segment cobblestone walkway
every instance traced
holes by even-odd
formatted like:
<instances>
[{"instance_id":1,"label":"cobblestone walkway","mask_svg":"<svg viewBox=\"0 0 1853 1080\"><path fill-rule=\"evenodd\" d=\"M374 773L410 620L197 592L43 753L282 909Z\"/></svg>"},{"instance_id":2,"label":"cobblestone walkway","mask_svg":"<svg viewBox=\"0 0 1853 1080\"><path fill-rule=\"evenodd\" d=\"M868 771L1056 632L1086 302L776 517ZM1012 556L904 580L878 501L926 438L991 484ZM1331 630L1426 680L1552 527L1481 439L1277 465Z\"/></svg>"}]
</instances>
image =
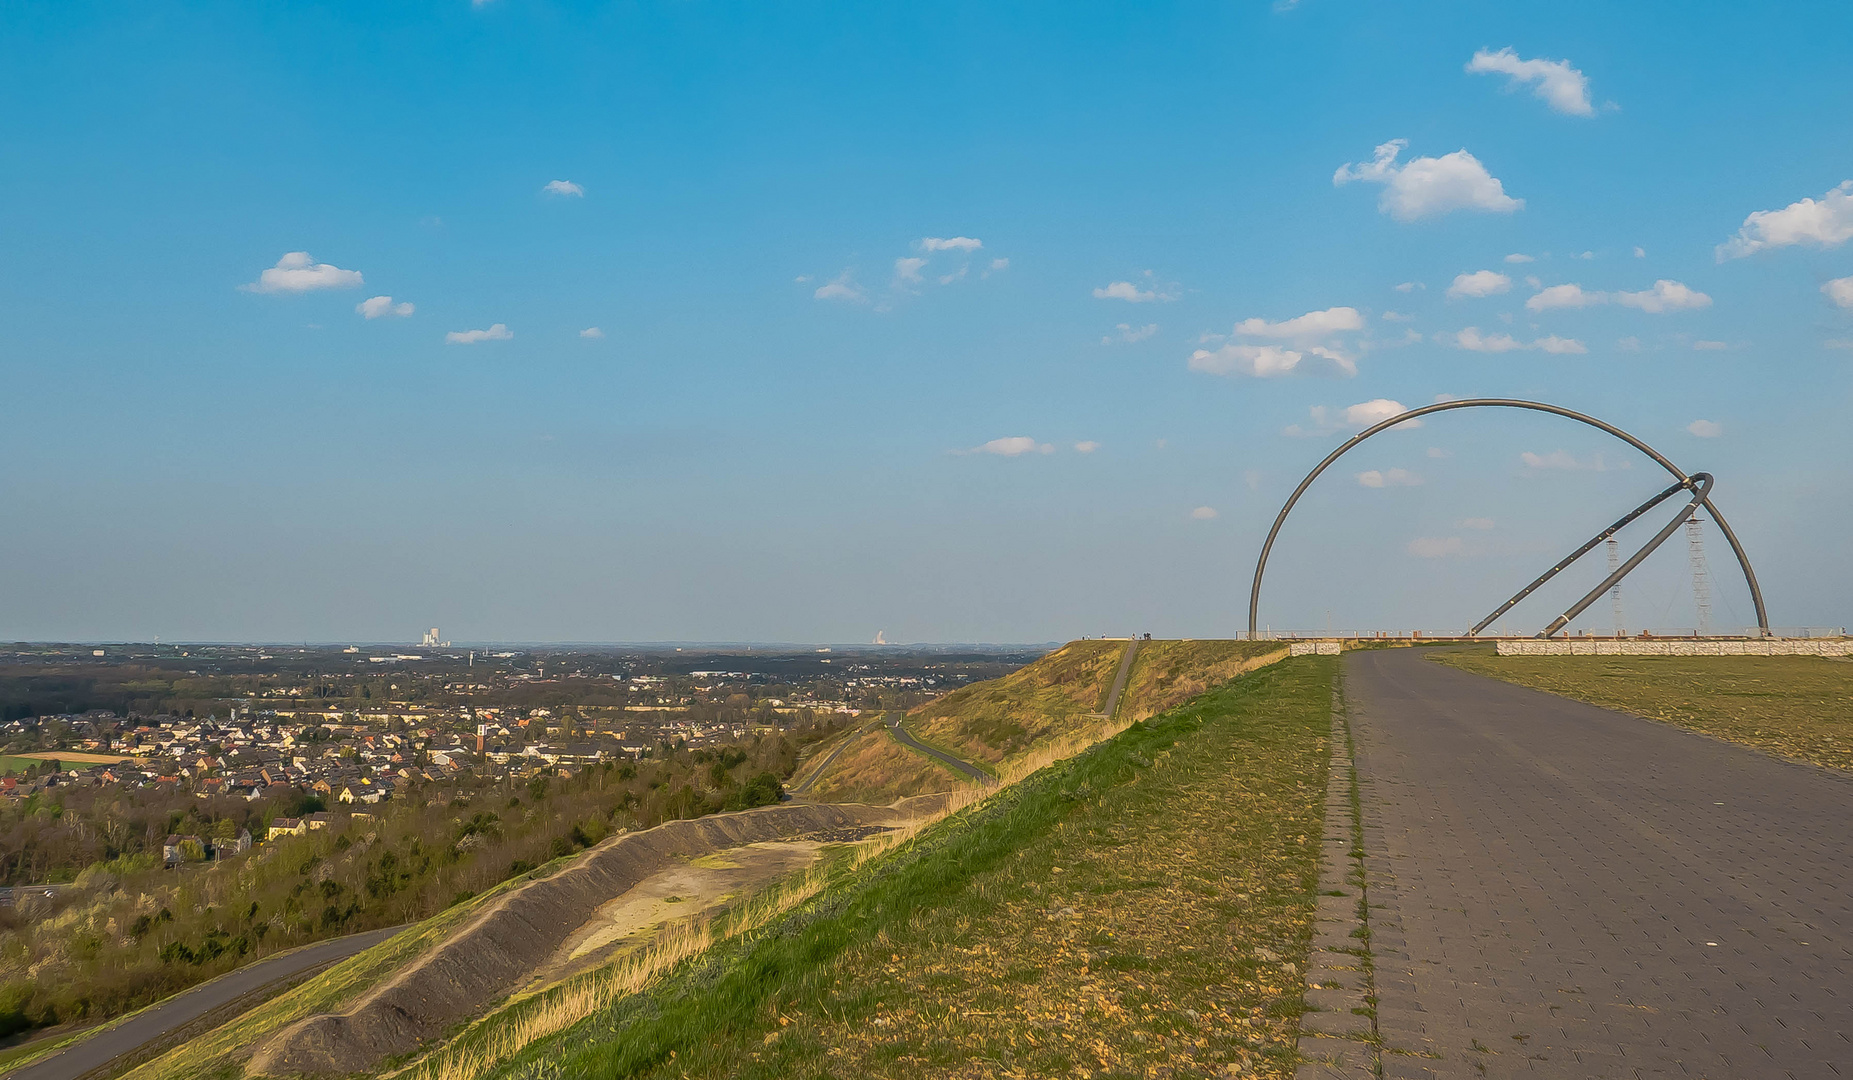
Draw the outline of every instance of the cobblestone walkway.
<instances>
[{"instance_id":1,"label":"cobblestone walkway","mask_svg":"<svg viewBox=\"0 0 1853 1080\"><path fill-rule=\"evenodd\" d=\"M1345 674L1360 777L1383 1077L1853 1077L1853 777L1782 761L1711 739L1465 673L1424 659L1422 649L1347 653Z\"/></svg>"}]
</instances>

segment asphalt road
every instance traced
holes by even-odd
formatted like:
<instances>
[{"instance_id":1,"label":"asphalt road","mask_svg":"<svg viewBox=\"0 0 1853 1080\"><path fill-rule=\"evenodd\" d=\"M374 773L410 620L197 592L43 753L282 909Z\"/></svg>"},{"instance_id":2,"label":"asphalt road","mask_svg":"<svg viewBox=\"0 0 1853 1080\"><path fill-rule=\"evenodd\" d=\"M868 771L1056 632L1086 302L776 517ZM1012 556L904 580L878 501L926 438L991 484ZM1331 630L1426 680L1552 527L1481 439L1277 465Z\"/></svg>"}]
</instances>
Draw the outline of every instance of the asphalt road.
<instances>
[{"instance_id":1,"label":"asphalt road","mask_svg":"<svg viewBox=\"0 0 1853 1080\"><path fill-rule=\"evenodd\" d=\"M352 956L392 936L404 927L393 927L327 940L262 959L174 996L105 1031L78 1042L57 1053L6 1075L6 1080L72 1080L89 1075L211 1013L311 971Z\"/></svg>"},{"instance_id":2,"label":"asphalt road","mask_svg":"<svg viewBox=\"0 0 1853 1080\"><path fill-rule=\"evenodd\" d=\"M817 764L799 784L789 789L789 794L795 797L803 796L811 789L846 748L859 740L869 728L864 727L847 735L821 762Z\"/></svg>"},{"instance_id":3,"label":"asphalt road","mask_svg":"<svg viewBox=\"0 0 1853 1080\"><path fill-rule=\"evenodd\" d=\"M1136 638L1129 642L1124 653L1100 716L1110 721L1115 714L1118 704L1129 678L1130 672L1140 646L1140 640Z\"/></svg>"},{"instance_id":4,"label":"asphalt road","mask_svg":"<svg viewBox=\"0 0 1853 1080\"><path fill-rule=\"evenodd\" d=\"M887 722L892 737L899 743L945 764L959 773L988 786L998 783L997 778L970 763L920 742L908 733L902 723L905 714L897 712L888 715Z\"/></svg>"},{"instance_id":5,"label":"asphalt road","mask_svg":"<svg viewBox=\"0 0 1853 1080\"><path fill-rule=\"evenodd\" d=\"M1362 795L1384 1077L1845 1077L1853 1068L1853 777L1776 759L1710 738L1469 674L1425 660L1424 649L1347 653L1345 669Z\"/></svg>"}]
</instances>

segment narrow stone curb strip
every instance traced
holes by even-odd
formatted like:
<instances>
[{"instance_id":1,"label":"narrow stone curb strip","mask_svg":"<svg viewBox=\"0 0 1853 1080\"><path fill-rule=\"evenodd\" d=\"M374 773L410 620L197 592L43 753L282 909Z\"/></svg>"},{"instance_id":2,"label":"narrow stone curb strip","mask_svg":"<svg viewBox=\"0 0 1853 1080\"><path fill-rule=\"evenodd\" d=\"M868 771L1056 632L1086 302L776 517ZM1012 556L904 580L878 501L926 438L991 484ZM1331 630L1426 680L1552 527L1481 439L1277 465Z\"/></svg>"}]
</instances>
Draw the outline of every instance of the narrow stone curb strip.
<instances>
[{"instance_id":1,"label":"narrow stone curb strip","mask_svg":"<svg viewBox=\"0 0 1853 1080\"><path fill-rule=\"evenodd\" d=\"M1335 685L1332 711L1331 756L1316 903L1314 936L1307 964L1305 1001L1308 1010L1302 1017L1298 1049L1301 1059L1294 1080L1358 1080L1379 1075L1379 1041L1375 1020L1375 994L1362 840L1350 730L1341 693Z\"/></svg>"}]
</instances>

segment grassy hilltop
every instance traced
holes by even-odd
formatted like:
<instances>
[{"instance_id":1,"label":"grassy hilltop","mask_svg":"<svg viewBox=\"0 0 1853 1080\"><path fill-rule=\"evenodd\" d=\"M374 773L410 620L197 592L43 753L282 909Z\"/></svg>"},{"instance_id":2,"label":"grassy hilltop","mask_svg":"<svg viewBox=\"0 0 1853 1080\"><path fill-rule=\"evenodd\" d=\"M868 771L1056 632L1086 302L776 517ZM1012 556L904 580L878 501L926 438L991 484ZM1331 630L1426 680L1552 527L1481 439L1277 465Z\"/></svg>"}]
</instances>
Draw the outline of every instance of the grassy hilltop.
<instances>
[{"instance_id":1,"label":"grassy hilltop","mask_svg":"<svg viewBox=\"0 0 1853 1080\"><path fill-rule=\"evenodd\" d=\"M997 775L1066 740L1091 739L1109 719L1121 725L1158 714L1285 652L1275 643L1202 640L1142 641L1114 719L1102 715L1111 687L1130 641L1085 640L1072 643L1005 677L964 687L908 711L904 724L913 737ZM850 741L806 796L820 800L886 802L895 798L962 787L970 783L934 760L900 745L874 725L838 738ZM818 748L819 761L834 745Z\"/></svg>"},{"instance_id":2,"label":"grassy hilltop","mask_svg":"<svg viewBox=\"0 0 1853 1080\"><path fill-rule=\"evenodd\" d=\"M405 1080L601 1077L963 1077L980 1071L1018 1075L1292 1075L1318 867L1335 661L1309 656L1248 671L1281 650L1226 642L1144 642L1120 711L1121 731L921 829L869 846L834 844L813 870L709 915L671 922L605 966L518 992L422 1055L381 1064ZM949 695L932 711L938 738L1021 777L1069 730L1099 738L1098 711L1127 643L1086 641L1011 676ZM243 1075L254 1048L269 1034L310 1013L342 1010L451 934L519 880L455 907L133 1070L127 1080L232 1080ZM872 724L830 767L853 770L865 745L887 745L915 764L926 760ZM560 859L523 877L545 876L568 862Z\"/></svg>"},{"instance_id":3,"label":"grassy hilltop","mask_svg":"<svg viewBox=\"0 0 1853 1080\"><path fill-rule=\"evenodd\" d=\"M451 1078L886 1076L1047 1075L1291 1075L1316 879L1335 661L1303 657L1215 689L955 815L873 862L840 875L812 899L779 920L704 952L656 982L494 1066L433 1068L413 1075Z\"/></svg>"}]
</instances>

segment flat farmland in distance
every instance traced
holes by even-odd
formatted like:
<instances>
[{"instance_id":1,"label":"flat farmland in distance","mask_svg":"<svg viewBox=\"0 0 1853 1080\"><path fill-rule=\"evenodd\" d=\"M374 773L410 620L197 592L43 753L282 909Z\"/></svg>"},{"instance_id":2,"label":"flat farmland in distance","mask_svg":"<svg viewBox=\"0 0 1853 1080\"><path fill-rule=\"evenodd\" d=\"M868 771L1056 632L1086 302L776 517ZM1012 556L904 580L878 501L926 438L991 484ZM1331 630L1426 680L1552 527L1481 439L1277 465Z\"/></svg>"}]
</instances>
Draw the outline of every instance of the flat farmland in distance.
<instances>
[{"instance_id":1,"label":"flat farmland in distance","mask_svg":"<svg viewBox=\"0 0 1853 1080\"><path fill-rule=\"evenodd\" d=\"M1487 650L1440 653L1430 658L1465 670L1649 719L1670 723L1778 755L1839 769L1853 769L1853 663L1816 657L1687 657L1581 656L1500 657Z\"/></svg>"}]
</instances>

